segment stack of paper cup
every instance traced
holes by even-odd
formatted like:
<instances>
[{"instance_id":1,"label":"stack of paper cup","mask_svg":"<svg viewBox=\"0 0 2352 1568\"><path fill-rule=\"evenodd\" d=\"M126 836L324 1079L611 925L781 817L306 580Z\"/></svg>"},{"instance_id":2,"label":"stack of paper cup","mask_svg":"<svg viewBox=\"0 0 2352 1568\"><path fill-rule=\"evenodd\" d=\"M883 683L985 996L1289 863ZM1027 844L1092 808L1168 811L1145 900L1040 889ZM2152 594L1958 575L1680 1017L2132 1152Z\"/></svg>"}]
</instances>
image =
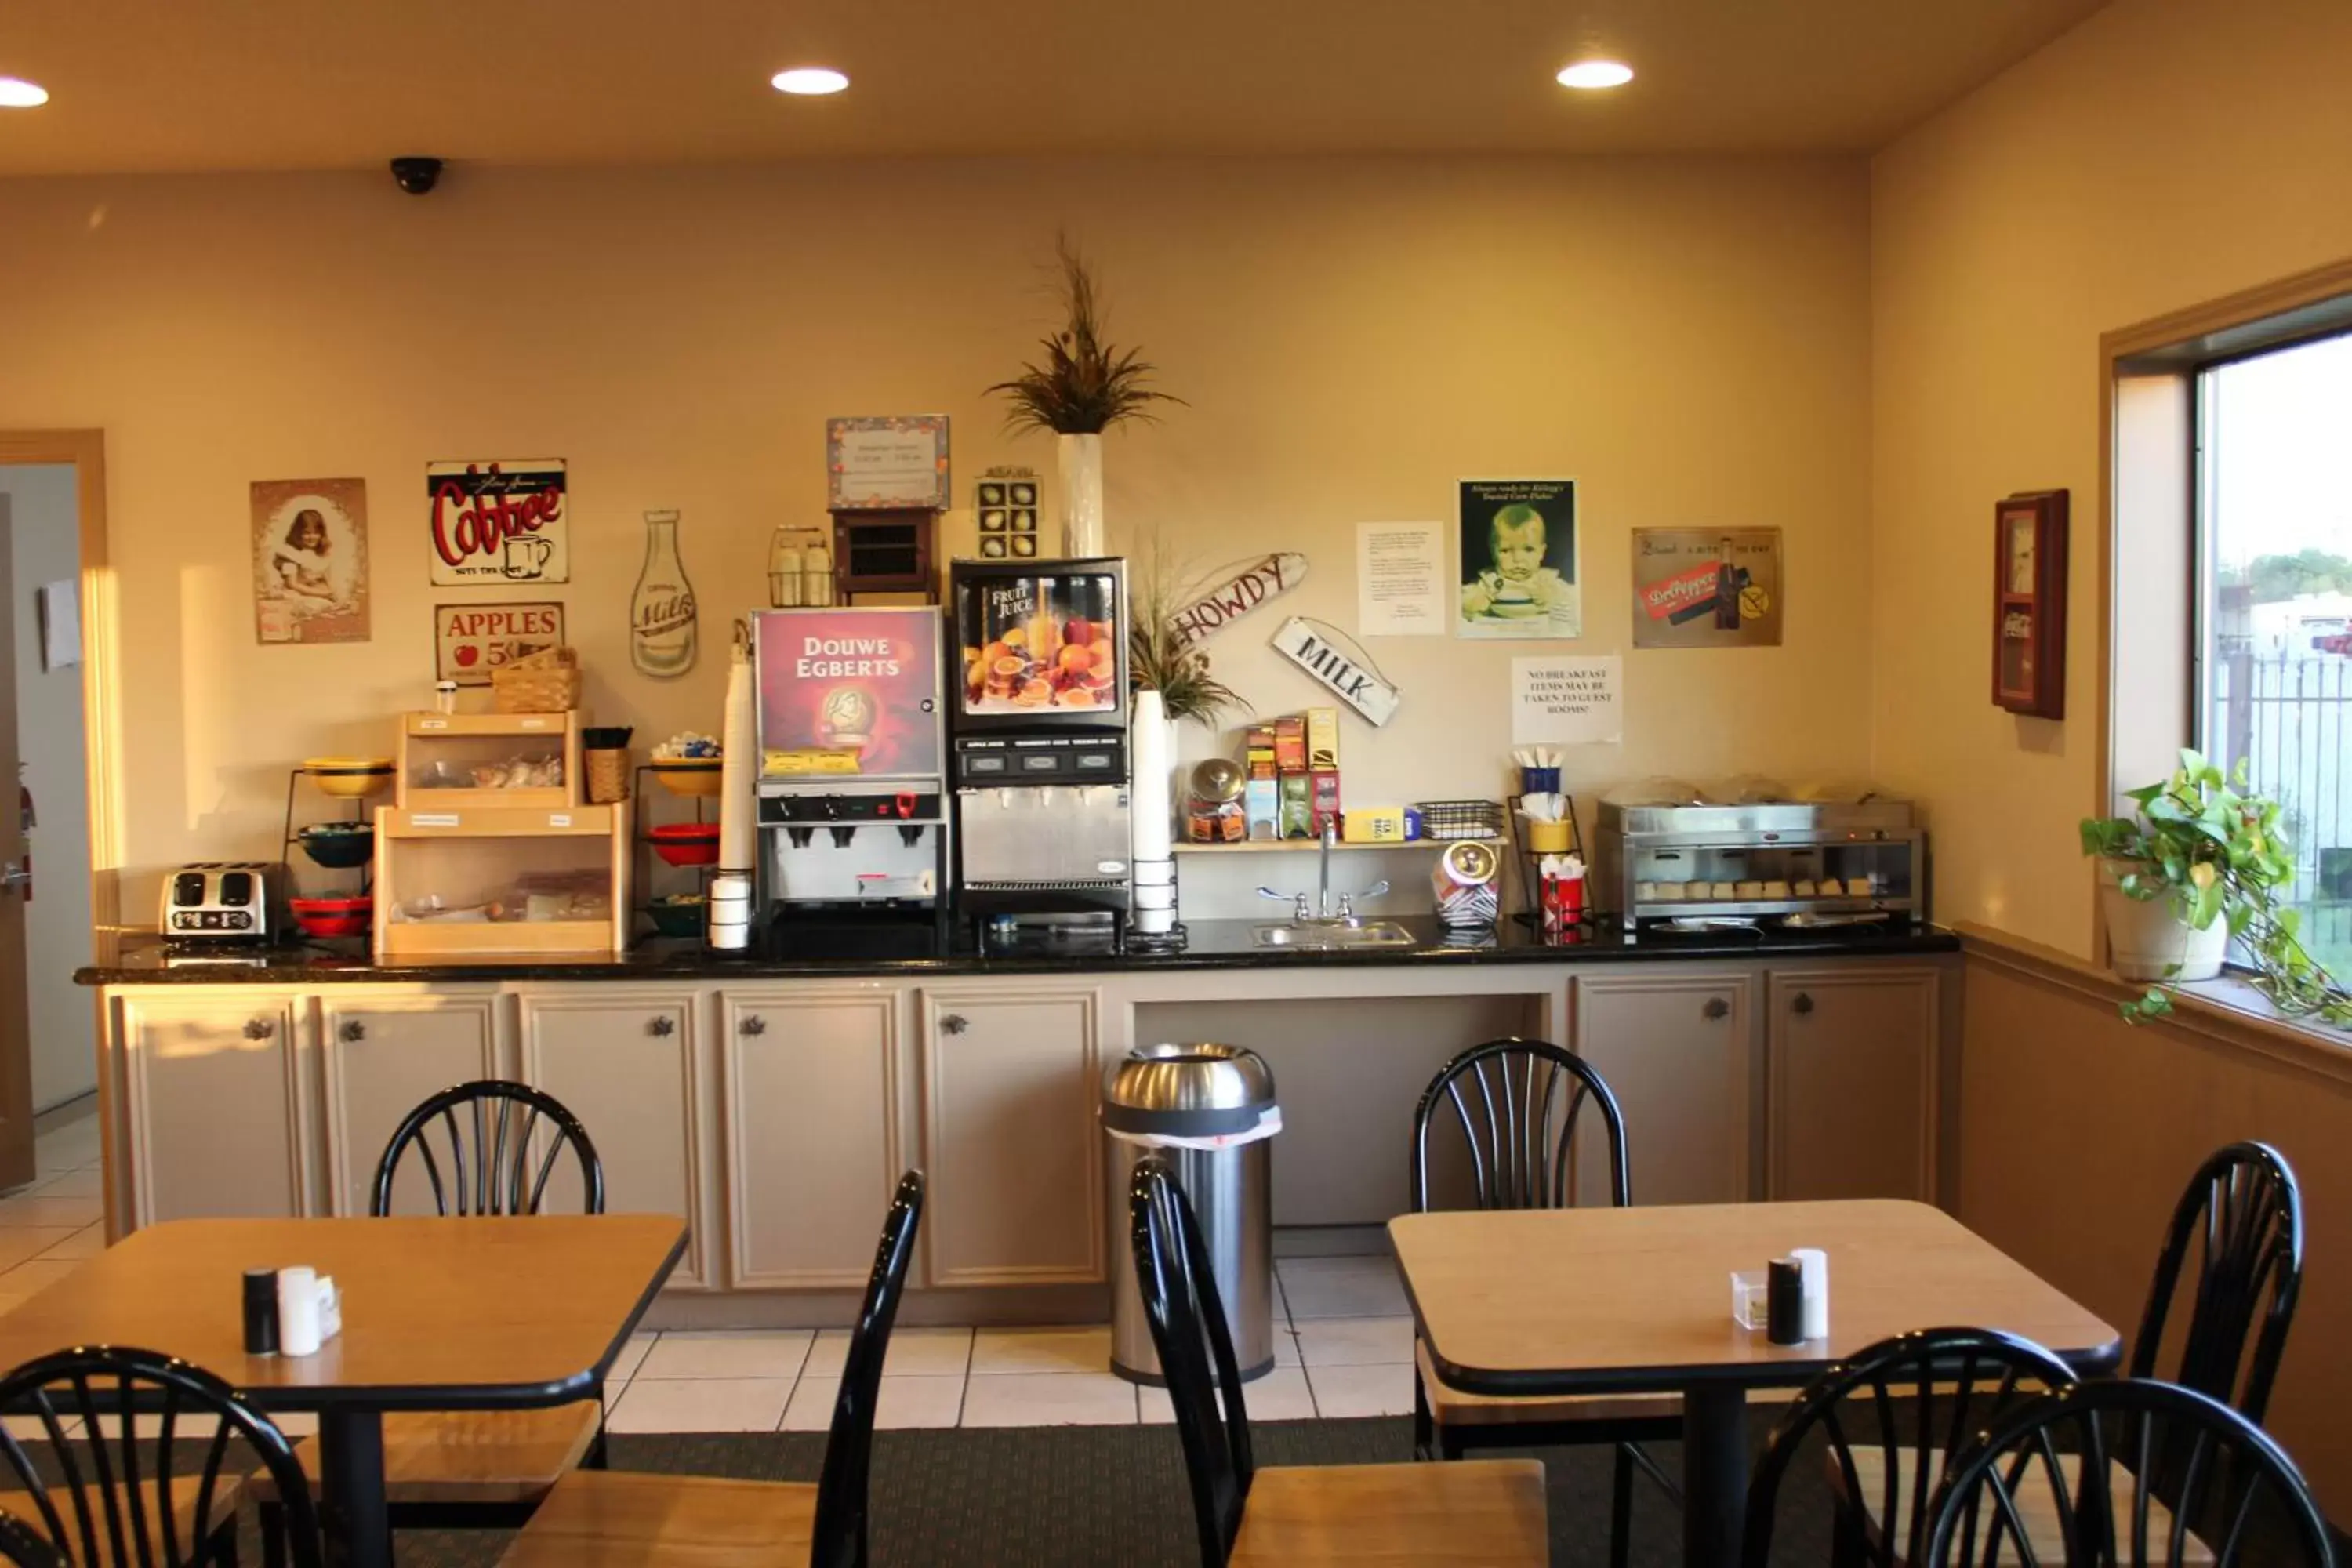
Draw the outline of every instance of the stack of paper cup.
<instances>
[{"instance_id":1,"label":"stack of paper cup","mask_svg":"<svg viewBox=\"0 0 2352 1568\"><path fill-rule=\"evenodd\" d=\"M1163 936L1171 933L1176 926L1178 893L1175 862L1171 858L1135 861L1132 865L1132 928L1139 935Z\"/></svg>"},{"instance_id":2,"label":"stack of paper cup","mask_svg":"<svg viewBox=\"0 0 2352 1568\"><path fill-rule=\"evenodd\" d=\"M1147 689L1136 695L1131 729L1131 827L1132 930L1142 936L1165 936L1175 931L1178 884L1172 853L1174 736L1160 692Z\"/></svg>"},{"instance_id":3,"label":"stack of paper cup","mask_svg":"<svg viewBox=\"0 0 2352 1568\"><path fill-rule=\"evenodd\" d=\"M740 951L749 946L752 900L752 875L748 872L727 871L713 875L709 887L705 940L710 948L726 951Z\"/></svg>"},{"instance_id":4,"label":"stack of paper cup","mask_svg":"<svg viewBox=\"0 0 2352 1568\"><path fill-rule=\"evenodd\" d=\"M723 710L719 870L709 884L705 942L712 949L740 951L749 946L757 833L755 787L757 770L756 738L752 694L753 678L747 642L739 637L733 652Z\"/></svg>"}]
</instances>

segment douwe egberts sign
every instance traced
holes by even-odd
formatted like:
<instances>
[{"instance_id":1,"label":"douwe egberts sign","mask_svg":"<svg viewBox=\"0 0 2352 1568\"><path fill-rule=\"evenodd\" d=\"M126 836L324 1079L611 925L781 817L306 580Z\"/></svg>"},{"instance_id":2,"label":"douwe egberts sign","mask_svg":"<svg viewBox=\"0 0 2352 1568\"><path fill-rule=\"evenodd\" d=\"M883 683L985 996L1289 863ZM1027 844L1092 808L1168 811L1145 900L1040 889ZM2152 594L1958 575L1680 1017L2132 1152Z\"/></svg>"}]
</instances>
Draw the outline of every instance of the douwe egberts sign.
<instances>
[{"instance_id":1,"label":"douwe egberts sign","mask_svg":"<svg viewBox=\"0 0 2352 1568\"><path fill-rule=\"evenodd\" d=\"M430 581L442 585L496 585L513 583L561 584L569 582L569 518L565 463L560 459L430 463L428 468Z\"/></svg>"}]
</instances>

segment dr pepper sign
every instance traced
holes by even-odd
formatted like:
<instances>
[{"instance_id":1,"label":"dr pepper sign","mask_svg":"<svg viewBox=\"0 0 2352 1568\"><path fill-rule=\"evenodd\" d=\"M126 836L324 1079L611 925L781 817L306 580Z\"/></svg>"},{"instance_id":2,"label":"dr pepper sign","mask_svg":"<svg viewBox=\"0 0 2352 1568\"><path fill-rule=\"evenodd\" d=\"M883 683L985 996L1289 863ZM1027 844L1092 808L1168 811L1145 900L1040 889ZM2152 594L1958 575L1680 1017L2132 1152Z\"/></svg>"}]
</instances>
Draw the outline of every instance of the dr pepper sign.
<instances>
[{"instance_id":1,"label":"dr pepper sign","mask_svg":"<svg viewBox=\"0 0 2352 1568\"><path fill-rule=\"evenodd\" d=\"M565 464L561 458L436 463L428 465L430 581L438 585L497 585L509 583L561 584L569 582L568 517Z\"/></svg>"}]
</instances>

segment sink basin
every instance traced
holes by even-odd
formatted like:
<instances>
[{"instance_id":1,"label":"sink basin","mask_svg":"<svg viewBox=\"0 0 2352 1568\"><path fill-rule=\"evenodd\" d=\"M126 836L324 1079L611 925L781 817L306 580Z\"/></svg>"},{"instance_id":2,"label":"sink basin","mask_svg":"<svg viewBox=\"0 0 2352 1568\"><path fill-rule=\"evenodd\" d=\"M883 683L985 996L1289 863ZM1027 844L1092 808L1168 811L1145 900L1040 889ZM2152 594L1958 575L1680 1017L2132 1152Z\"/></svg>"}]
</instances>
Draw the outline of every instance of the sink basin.
<instances>
[{"instance_id":1,"label":"sink basin","mask_svg":"<svg viewBox=\"0 0 2352 1568\"><path fill-rule=\"evenodd\" d=\"M1351 924L1325 924L1285 922L1259 924L1254 929L1253 941L1258 946L1307 950L1348 949L1364 947L1394 947L1417 945L1418 940L1412 932L1392 921L1373 920Z\"/></svg>"}]
</instances>

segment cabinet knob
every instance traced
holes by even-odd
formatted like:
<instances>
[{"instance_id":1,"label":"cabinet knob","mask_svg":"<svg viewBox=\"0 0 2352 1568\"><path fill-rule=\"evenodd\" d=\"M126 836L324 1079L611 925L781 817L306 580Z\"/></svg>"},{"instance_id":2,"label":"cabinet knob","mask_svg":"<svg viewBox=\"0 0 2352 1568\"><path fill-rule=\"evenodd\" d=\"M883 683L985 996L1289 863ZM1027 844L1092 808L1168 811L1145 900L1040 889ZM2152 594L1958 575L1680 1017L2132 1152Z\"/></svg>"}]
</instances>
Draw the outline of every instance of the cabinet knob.
<instances>
[{"instance_id":1,"label":"cabinet knob","mask_svg":"<svg viewBox=\"0 0 2352 1568\"><path fill-rule=\"evenodd\" d=\"M271 1037L275 1031L275 1025L272 1020L263 1017L255 1017L247 1021L242 1029L245 1038L258 1041Z\"/></svg>"},{"instance_id":2,"label":"cabinet knob","mask_svg":"<svg viewBox=\"0 0 2352 1568\"><path fill-rule=\"evenodd\" d=\"M757 1015L751 1015L743 1017L739 1024L739 1033L744 1036L754 1037L763 1035L767 1026L763 1017Z\"/></svg>"},{"instance_id":3,"label":"cabinet knob","mask_svg":"<svg viewBox=\"0 0 2352 1568\"><path fill-rule=\"evenodd\" d=\"M960 1035L967 1031L969 1025L969 1019L959 1014L949 1014L941 1016L939 1022L940 1031L950 1036Z\"/></svg>"},{"instance_id":4,"label":"cabinet knob","mask_svg":"<svg viewBox=\"0 0 2352 1568\"><path fill-rule=\"evenodd\" d=\"M1814 1009L1813 999L1806 993L1800 992L1791 1000L1791 1010L1800 1016L1808 1015Z\"/></svg>"},{"instance_id":5,"label":"cabinet knob","mask_svg":"<svg viewBox=\"0 0 2352 1568\"><path fill-rule=\"evenodd\" d=\"M357 1043L363 1040L367 1035L364 1026L359 1019L345 1020L339 1032L341 1039L346 1042Z\"/></svg>"},{"instance_id":6,"label":"cabinet knob","mask_svg":"<svg viewBox=\"0 0 2352 1568\"><path fill-rule=\"evenodd\" d=\"M650 1019L646 1027L649 1035L658 1037L667 1037L675 1032L675 1020L666 1015Z\"/></svg>"},{"instance_id":7,"label":"cabinet knob","mask_svg":"<svg viewBox=\"0 0 2352 1568\"><path fill-rule=\"evenodd\" d=\"M1708 998L1702 1009L1704 1018L1710 1020L1720 1020L1727 1016L1730 1009L1727 1002L1720 997Z\"/></svg>"}]
</instances>

